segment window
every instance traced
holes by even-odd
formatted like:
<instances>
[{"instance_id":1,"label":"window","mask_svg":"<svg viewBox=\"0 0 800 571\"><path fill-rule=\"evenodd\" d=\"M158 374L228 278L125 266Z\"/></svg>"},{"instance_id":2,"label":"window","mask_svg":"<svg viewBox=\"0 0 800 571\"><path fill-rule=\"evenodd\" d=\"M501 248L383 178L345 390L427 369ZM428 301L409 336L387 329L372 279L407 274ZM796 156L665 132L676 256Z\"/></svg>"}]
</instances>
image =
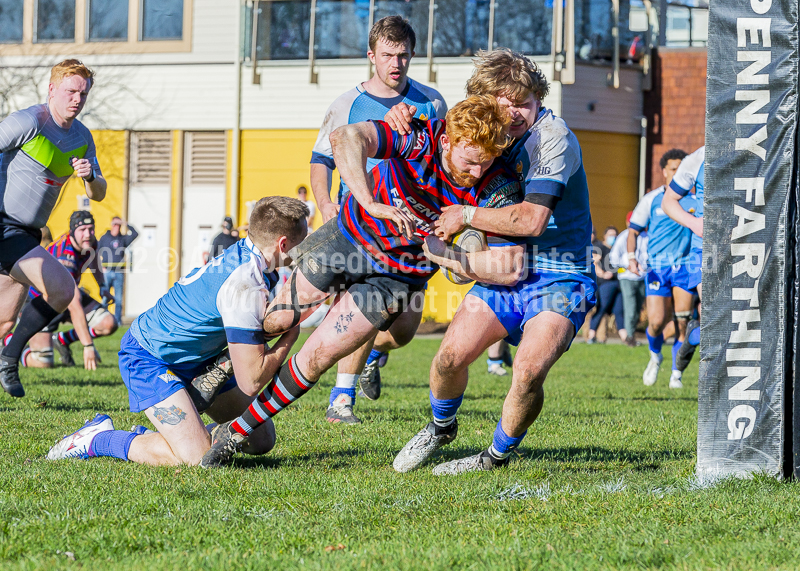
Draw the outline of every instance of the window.
<instances>
[{"instance_id":1,"label":"window","mask_svg":"<svg viewBox=\"0 0 800 571\"><path fill-rule=\"evenodd\" d=\"M416 43L415 52L417 57L423 57L427 56L427 46L428 24L429 4L429 0L376 0L375 5L374 22L389 15L399 15L408 20L411 24L414 30L416 37Z\"/></svg>"},{"instance_id":2,"label":"window","mask_svg":"<svg viewBox=\"0 0 800 571\"><path fill-rule=\"evenodd\" d=\"M183 0L142 0L142 7L141 40L181 40L183 33Z\"/></svg>"},{"instance_id":3,"label":"window","mask_svg":"<svg viewBox=\"0 0 800 571\"><path fill-rule=\"evenodd\" d=\"M128 0L89 0L88 15L87 37L88 41L126 41L128 36Z\"/></svg>"},{"instance_id":4,"label":"window","mask_svg":"<svg viewBox=\"0 0 800 571\"><path fill-rule=\"evenodd\" d=\"M0 43L21 43L23 36L23 0L0 0L0 20L3 24L0 27Z\"/></svg>"},{"instance_id":5,"label":"window","mask_svg":"<svg viewBox=\"0 0 800 571\"><path fill-rule=\"evenodd\" d=\"M322 59L353 58L365 58L368 47L369 0L318 0L315 24L315 57Z\"/></svg>"},{"instance_id":6,"label":"window","mask_svg":"<svg viewBox=\"0 0 800 571\"><path fill-rule=\"evenodd\" d=\"M257 58L261 60L285 60L308 59L311 1L276 1L274 2L261 2L259 6L258 27ZM246 28L245 52L248 57L251 52L250 46L252 30L251 11L247 11L248 21Z\"/></svg>"},{"instance_id":7,"label":"window","mask_svg":"<svg viewBox=\"0 0 800 571\"><path fill-rule=\"evenodd\" d=\"M49 42L62 42L75 41L75 0L37 0L36 5L35 32L35 41L40 43Z\"/></svg>"},{"instance_id":8,"label":"window","mask_svg":"<svg viewBox=\"0 0 800 571\"><path fill-rule=\"evenodd\" d=\"M495 7L495 20L493 42L493 48L506 47L519 52L532 55L546 55L551 53L552 1L547 3L543 0L497 0Z\"/></svg>"},{"instance_id":9,"label":"window","mask_svg":"<svg viewBox=\"0 0 800 571\"><path fill-rule=\"evenodd\" d=\"M434 56L471 56L479 50L488 48L488 42L489 0L437 0L436 4L433 49Z\"/></svg>"}]
</instances>

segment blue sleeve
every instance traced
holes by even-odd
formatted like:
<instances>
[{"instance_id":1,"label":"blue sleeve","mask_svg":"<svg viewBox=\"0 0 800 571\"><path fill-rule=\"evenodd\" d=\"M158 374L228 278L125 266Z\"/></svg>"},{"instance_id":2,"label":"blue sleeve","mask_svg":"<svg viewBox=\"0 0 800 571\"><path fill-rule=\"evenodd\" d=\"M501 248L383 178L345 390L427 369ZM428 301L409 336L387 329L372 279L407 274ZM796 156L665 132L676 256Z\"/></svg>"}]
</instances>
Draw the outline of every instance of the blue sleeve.
<instances>
[{"instance_id":1,"label":"blue sleeve","mask_svg":"<svg viewBox=\"0 0 800 571\"><path fill-rule=\"evenodd\" d=\"M322 154L317 152L312 152L312 156L310 164L322 164L331 170L335 170L336 166L333 158Z\"/></svg>"},{"instance_id":2,"label":"blue sleeve","mask_svg":"<svg viewBox=\"0 0 800 571\"><path fill-rule=\"evenodd\" d=\"M266 340L265 335L263 330L251 330L239 328L229 328L225 328L226 337L229 343L235 343L255 345L264 344Z\"/></svg>"},{"instance_id":3,"label":"blue sleeve","mask_svg":"<svg viewBox=\"0 0 800 571\"><path fill-rule=\"evenodd\" d=\"M550 179L535 179L527 181L525 188L525 195L534 194L545 194L561 198L566 188L565 184L559 181Z\"/></svg>"}]
</instances>

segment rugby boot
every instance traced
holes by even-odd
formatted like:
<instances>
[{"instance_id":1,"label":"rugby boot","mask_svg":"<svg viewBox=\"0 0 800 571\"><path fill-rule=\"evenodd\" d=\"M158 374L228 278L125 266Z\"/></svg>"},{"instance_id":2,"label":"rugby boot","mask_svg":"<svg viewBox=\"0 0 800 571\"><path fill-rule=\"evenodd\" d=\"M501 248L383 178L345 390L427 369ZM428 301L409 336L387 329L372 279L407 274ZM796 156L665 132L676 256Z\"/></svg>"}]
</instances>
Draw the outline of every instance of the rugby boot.
<instances>
[{"instance_id":1,"label":"rugby boot","mask_svg":"<svg viewBox=\"0 0 800 571\"><path fill-rule=\"evenodd\" d=\"M669 383L669 389L683 389L682 376L682 372L678 370L672 370Z\"/></svg>"},{"instance_id":2,"label":"rugby boot","mask_svg":"<svg viewBox=\"0 0 800 571\"><path fill-rule=\"evenodd\" d=\"M488 449L478 454L464 458L450 461L436 466L432 471L433 475L439 476L444 475L455 475L469 472L480 471L487 471L506 466L509 462L509 458L499 460L490 455Z\"/></svg>"},{"instance_id":3,"label":"rugby boot","mask_svg":"<svg viewBox=\"0 0 800 571\"><path fill-rule=\"evenodd\" d=\"M219 391L233 376L234 372L229 353L226 351L216 359L214 364L207 367L207 372L195 377L188 386L187 390L198 412L203 412L211 406Z\"/></svg>"},{"instance_id":4,"label":"rugby boot","mask_svg":"<svg viewBox=\"0 0 800 571\"><path fill-rule=\"evenodd\" d=\"M493 375L500 376L504 376L508 374L507 370L503 366L501 360L497 360L487 359L488 369L488 373Z\"/></svg>"},{"instance_id":5,"label":"rugby boot","mask_svg":"<svg viewBox=\"0 0 800 571\"><path fill-rule=\"evenodd\" d=\"M216 468L226 466L231 464L233 457L241 448L248 438L242 435L232 428L232 421L214 427L211 437L212 441L211 447L206 453L201 460L200 465L203 468Z\"/></svg>"},{"instance_id":6,"label":"rugby boot","mask_svg":"<svg viewBox=\"0 0 800 571\"><path fill-rule=\"evenodd\" d=\"M656 383L661 364L663 361L663 355L660 353L656 353L650 350L650 360L643 374L643 384L650 387Z\"/></svg>"},{"instance_id":7,"label":"rugby boot","mask_svg":"<svg viewBox=\"0 0 800 571\"><path fill-rule=\"evenodd\" d=\"M381 394L381 385L380 358L374 361L366 364L359 378L360 394L369 400L375 401L379 399Z\"/></svg>"},{"instance_id":8,"label":"rugby boot","mask_svg":"<svg viewBox=\"0 0 800 571\"><path fill-rule=\"evenodd\" d=\"M95 437L100 433L106 431L114 430L113 422L106 414L97 414L94 419L88 421L78 430L63 438L50 449L46 457L49 460L57 460L69 458L75 458L86 459L90 457L90 451L91 445Z\"/></svg>"},{"instance_id":9,"label":"rugby boot","mask_svg":"<svg viewBox=\"0 0 800 571\"><path fill-rule=\"evenodd\" d=\"M60 340L58 332L51 334L51 341L53 348L57 351L64 366L71 367L76 365L69 346L63 344Z\"/></svg>"},{"instance_id":10,"label":"rugby boot","mask_svg":"<svg viewBox=\"0 0 800 571\"><path fill-rule=\"evenodd\" d=\"M691 320L687 325L686 333L684 337L685 340L679 349L675 361L675 365L678 371L684 371L690 363L697 348L697 345L691 345L688 341L689 334L699 327L700 327L700 320Z\"/></svg>"},{"instance_id":11,"label":"rugby boot","mask_svg":"<svg viewBox=\"0 0 800 571\"><path fill-rule=\"evenodd\" d=\"M362 422L353 412L353 402L350 396L346 394L339 394L329 406L326 412L326 420L331 423L358 424Z\"/></svg>"},{"instance_id":12,"label":"rugby boot","mask_svg":"<svg viewBox=\"0 0 800 571\"><path fill-rule=\"evenodd\" d=\"M437 450L455 440L458 430L457 418L448 428L437 427L434 422L431 422L411 439L398 454L394 460L393 466L396 471L402 473L408 472L417 468L421 465Z\"/></svg>"},{"instance_id":13,"label":"rugby boot","mask_svg":"<svg viewBox=\"0 0 800 571\"><path fill-rule=\"evenodd\" d=\"M510 347L507 342L503 344L503 349L501 353L500 358L505 366L509 368L513 368L513 357L511 353Z\"/></svg>"},{"instance_id":14,"label":"rugby boot","mask_svg":"<svg viewBox=\"0 0 800 571\"><path fill-rule=\"evenodd\" d=\"M25 396L25 391L19 377L19 364L10 362L0 357L0 386L10 395L17 398Z\"/></svg>"}]
</instances>

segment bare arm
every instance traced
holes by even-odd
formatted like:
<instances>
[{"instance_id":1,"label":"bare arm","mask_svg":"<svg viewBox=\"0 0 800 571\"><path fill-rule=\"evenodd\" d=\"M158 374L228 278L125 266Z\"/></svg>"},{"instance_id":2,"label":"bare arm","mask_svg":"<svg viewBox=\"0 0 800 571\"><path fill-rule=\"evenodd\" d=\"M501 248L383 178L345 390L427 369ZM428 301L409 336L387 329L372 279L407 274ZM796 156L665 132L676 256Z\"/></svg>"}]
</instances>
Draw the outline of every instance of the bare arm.
<instances>
[{"instance_id":1,"label":"bare arm","mask_svg":"<svg viewBox=\"0 0 800 571\"><path fill-rule=\"evenodd\" d=\"M490 248L482 251L467 253L463 261L457 260L447 256L441 256L433 254L429 247L429 239L423 245L423 250L427 258L442 267L479 282L501 285L514 285L522 278L525 266L524 261L525 248L521 246L507 246Z\"/></svg>"},{"instance_id":2,"label":"bare arm","mask_svg":"<svg viewBox=\"0 0 800 571\"><path fill-rule=\"evenodd\" d=\"M504 236L517 236L524 237L541 235L546 228L553 211L544 206L528 202L524 202L515 205L498 208L477 208L471 222L472 227L488 232ZM443 213L435 223L436 234L446 240L463 229L465 225L463 219L463 206L456 205L443 208Z\"/></svg>"},{"instance_id":3,"label":"bare arm","mask_svg":"<svg viewBox=\"0 0 800 571\"><path fill-rule=\"evenodd\" d=\"M640 232L629 227L627 236L626 247L628 254L636 252L636 242ZM628 270L637 275L641 275L641 269L636 258L629 256L628 265Z\"/></svg>"},{"instance_id":4,"label":"bare arm","mask_svg":"<svg viewBox=\"0 0 800 571\"><path fill-rule=\"evenodd\" d=\"M250 396L256 396L274 376L287 357L299 334L299 325L283 334L271 348L261 344L251 344L233 343L229 344L229 350L238 386L245 393Z\"/></svg>"},{"instance_id":5,"label":"bare arm","mask_svg":"<svg viewBox=\"0 0 800 571\"><path fill-rule=\"evenodd\" d=\"M107 188L107 184L102 174L94 172L90 161L86 159L79 159L75 158L71 163L76 175L83 180L87 196L92 200L97 201L102 201L105 197Z\"/></svg>"},{"instance_id":6,"label":"bare arm","mask_svg":"<svg viewBox=\"0 0 800 571\"><path fill-rule=\"evenodd\" d=\"M330 138L335 162L342 178L349 188L354 197L369 214L377 218L390 220L396 224L402 233L411 239L417 224L409 214L398 208L375 201L373 194L373 185L370 177L366 170L367 158L375 156L378 151L378 138L375 126L368 122L361 122L340 127L331 133Z\"/></svg>"},{"instance_id":7,"label":"bare arm","mask_svg":"<svg viewBox=\"0 0 800 571\"><path fill-rule=\"evenodd\" d=\"M670 188L667 188L664 193L661 206L664 212L672 219L679 224L689 229L698 236L702 238L703 232L703 222L702 218L698 218L683 209L679 203L681 196Z\"/></svg>"},{"instance_id":8,"label":"bare arm","mask_svg":"<svg viewBox=\"0 0 800 571\"><path fill-rule=\"evenodd\" d=\"M93 344L93 340L89 332L89 328L81 301L81 292L76 284L73 298L67 309L70 313L70 319L73 325L79 340L84 347L83 352L84 367L88 370L96 370L97 366L95 349Z\"/></svg>"},{"instance_id":9,"label":"bare arm","mask_svg":"<svg viewBox=\"0 0 800 571\"><path fill-rule=\"evenodd\" d=\"M330 195L332 182L332 172L326 165L319 163L312 163L310 166L310 179L312 191L323 218L323 223L327 222L338 214L339 206L333 202Z\"/></svg>"}]
</instances>

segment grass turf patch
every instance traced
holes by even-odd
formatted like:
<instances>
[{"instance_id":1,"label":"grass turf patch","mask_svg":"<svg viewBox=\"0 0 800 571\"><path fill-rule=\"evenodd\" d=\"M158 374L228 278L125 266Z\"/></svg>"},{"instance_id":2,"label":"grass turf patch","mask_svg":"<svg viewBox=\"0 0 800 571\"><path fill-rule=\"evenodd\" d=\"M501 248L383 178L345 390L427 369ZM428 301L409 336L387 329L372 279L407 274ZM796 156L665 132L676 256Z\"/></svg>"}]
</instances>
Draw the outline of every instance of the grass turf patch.
<instances>
[{"instance_id":1,"label":"grass turf patch","mask_svg":"<svg viewBox=\"0 0 800 571\"><path fill-rule=\"evenodd\" d=\"M27 395L23 400L0 395L0 569L267 569L339 569L358 568L427 569L474 568L530 569L655 568L796 568L800 543L798 485L761 477L745 481L700 482L694 477L697 413L697 365L688 369L681 392L667 389L669 347L665 347L665 364L655 387L644 387L640 378L648 359L647 347L576 344L557 364L547 379L545 408L507 470L437 478L430 473L436 463L478 452L489 445L511 378L487 375L483 358L471 368L471 381L459 415L459 438L420 470L397 475L390 466L396 452L430 419L427 382L429 366L439 341L421 338L392 354L383 372L384 392L379 401L358 400L356 410L364 425L331 425L323 418L334 373L329 372L314 390L276 417L277 446L265 457L238 456L234 467L213 471L185 467L152 468L105 458L48 462L43 457L53 442L99 412L110 414L119 430L140 423L150 426L144 415L127 412L127 393L115 364L120 334L97 342L105 362L93 373L81 368L21 371Z\"/></svg>"}]
</instances>

